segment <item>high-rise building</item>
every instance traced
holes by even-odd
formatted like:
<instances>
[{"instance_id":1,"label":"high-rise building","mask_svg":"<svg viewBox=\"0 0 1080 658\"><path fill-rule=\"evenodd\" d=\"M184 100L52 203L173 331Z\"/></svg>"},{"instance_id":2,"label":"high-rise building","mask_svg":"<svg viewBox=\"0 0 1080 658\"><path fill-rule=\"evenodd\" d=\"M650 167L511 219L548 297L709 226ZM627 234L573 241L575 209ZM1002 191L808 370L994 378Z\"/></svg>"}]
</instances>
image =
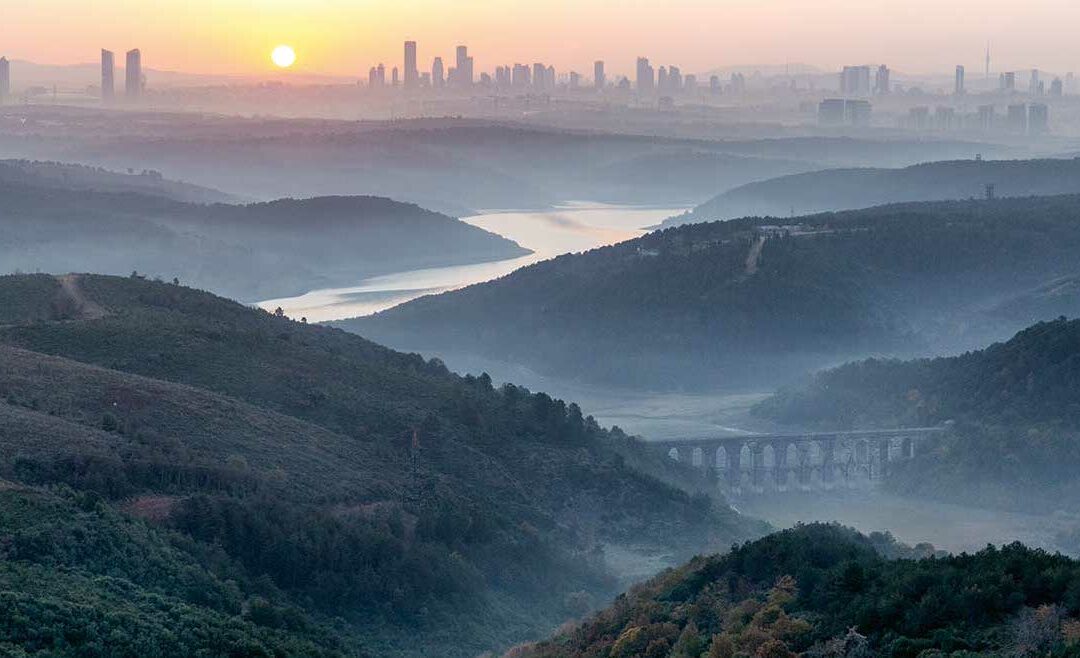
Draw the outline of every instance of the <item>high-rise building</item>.
<instances>
[{"instance_id":1,"label":"high-rise building","mask_svg":"<svg viewBox=\"0 0 1080 658\"><path fill-rule=\"evenodd\" d=\"M417 65L417 45L415 41L406 41L404 44L404 83L406 88L411 89L418 86L419 78L419 71Z\"/></svg>"},{"instance_id":2,"label":"high-rise building","mask_svg":"<svg viewBox=\"0 0 1080 658\"><path fill-rule=\"evenodd\" d=\"M392 67L392 87L398 87L400 83L399 73L399 69L396 67Z\"/></svg>"},{"instance_id":3,"label":"high-rise building","mask_svg":"<svg viewBox=\"0 0 1080 658\"><path fill-rule=\"evenodd\" d=\"M657 90L661 93L665 93L669 90L668 69L664 66L660 66L657 72L656 85Z\"/></svg>"},{"instance_id":4,"label":"high-rise building","mask_svg":"<svg viewBox=\"0 0 1080 658\"><path fill-rule=\"evenodd\" d=\"M683 86L684 90L688 93L695 93L697 90L697 79L696 75L690 74L685 76Z\"/></svg>"},{"instance_id":5,"label":"high-rise building","mask_svg":"<svg viewBox=\"0 0 1080 658\"><path fill-rule=\"evenodd\" d=\"M514 64L512 72L512 78L511 83L514 88L524 88L530 86L531 80L530 70L528 66L520 64Z\"/></svg>"},{"instance_id":6,"label":"high-rise building","mask_svg":"<svg viewBox=\"0 0 1080 658\"><path fill-rule=\"evenodd\" d=\"M11 85L10 80L10 65L9 60L5 57L0 57L0 104L5 103L10 95L10 89Z\"/></svg>"},{"instance_id":7,"label":"high-rise building","mask_svg":"<svg viewBox=\"0 0 1080 658\"><path fill-rule=\"evenodd\" d=\"M603 90L606 85L605 63L601 60L597 60L594 64L594 74L593 78L594 82L594 88L597 90Z\"/></svg>"},{"instance_id":8,"label":"high-rise building","mask_svg":"<svg viewBox=\"0 0 1080 658\"><path fill-rule=\"evenodd\" d=\"M655 89L655 72L648 59L644 57L637 58L636 75L636 88L640 94L652 93Z\"/></svg>"},{"instance_id":9,"label":"high-rise building","mask_svg":"<svg viewBox=\"0 0 1080 658\"><path fill-rule=\"evenodd\" d=\"M441 57L435 57L432 66L431 75L433 87L440 88L445 87L445 73L443 61Z\"/></svg>"},{"instance_id":10,"label":"high-rise building","mask_svg":"<svg viewBox=\"0 0 1080 658\"><path fill-rule=\"evenodd\" d=\"M575 71L571 71L569 75L569 86L571 90L577 90L580 86L581 79L581 75Z\"/></svg>"},{"instance_id":11,"label":"high-rise building","mask_svg":"<svg viewBox=\"0 0 1080 658\"><path fill-rule=\"evenodd\" d=\"M547 67L542 63L533 63L532 72L532 79L533 87L538 91L542 91L546 88Z\"/></svg>"},{"instance_id":12,"label":"high-rise building","mask_svg":"<svg viewBox=\"0 0 1080 658\"><path fill-rule=\"evenodd\" d=\"M141 95L143 83L141 53L139 49L134 49L126 53L125 84L125 93L128 100L133 101L137 100Z\"/></svg>"},{"instance_id":13,"label":"high-rise building","mask_svg":"<svg viewBox=\"0 0 1080 658\"><path fill-rule=\"evenodd\" d=\"M1049 129L1049 109L1046 104L1038 103L1033 103L1029 106L1028 121L1028 132L1032 135L1036 135L1046 133Z\"/></svg>"},{"instance_id":14,"label":"high-rise building","mask_svg":"<svg viewBox=\"0 0 1080 658\"><path fill-rule=\"evenodd\" d=\"M1060 78L1056 78L1051 82L1050 92L1050 96L1057 98L1063 97L1063 91L1064 87L1063 82Z\"/></svg>"},{"instance_id":15,"label":"high-rise building","mask_svg":"<svg viewBox=\"0 0 1080 658\"><path fill-rule=\"evenodd\" d=\"M1029 94L1034 96L1036 95L1040 95L1040 73L1038 69L1032 69L1029 79Z\"/></svg>"},{"instance_id":16,"label":"high-rise building","mask_svg":"<svg viewBox=\"0 0 1080 658\"><path fill-rule=\"evenodd\" d=\"M992 130L995 126L996 121L995 108L993 105L981 105L978 109L978 125L981 130L986 131Z\"/></svg>"},{"instance_id":17,"label":"high-rise building","mask_svg":"<svg viewBox=\"0 0 1080 658\"><path fill-rule=\"evenodd\" d=\"M462 87L468 87L472 85L474 80L473 63L473 59L468 54L468 50L467 46L462 45L457 47L456 52L456 62L454 80L455 84Z\"/></svg>"},{"instance_id":18,"label":"high-rise building","mask_svg":"<svg viewBox=\"0 0 1080 658\"><path fill-rule=\"evenodd\" d=\"M115 63L114 52L103 49L101 51L101 97L104 102L110 102L114 99L115 93Z\"/></svg>"},{"instance_id":19,"label":"high-rise building","mask_svg":"<svg viewBox=\"0 0 1080 658\"><path fill-rule=\"evenodd\" d=\"M960 96L965 94L965 67L962 65L957 65L955 69L955 82L954 91L955 95Z\"/></svg>"},{"instance_id":20,"label":"high-rise building","mask_svg":"<svg viewBox=\"0 0 1080 658\"><path fill-rule=\"evenodd\" d=\"M845 101L844 110L844 119L848 124L858 126L866 126L870 124L872 109L870 101L866 100L853 100L849 99Z\"/></svg>"},{"instance_id":21,"label":"high-rise building","mask_svg":"<svg viewBox=\"0 0 1080 658\"><path fill-rule=\"evenodd\" d=\"M1000 74L999 79L999 90L1003 92L1011 92L1015 91L1016 85L1016 76L1015 72L1005 72Z\"/></svg>"},{"instance_id":22,"label":"high-rise building","mask_svg":"<svg viewBox=\"0 0 1080 658\"><path fill-rule=\"evenodd\" d=\"M843 123L845 119L846 104L844 99L831 98L833 99L825 99L820 102L818 109L818 119L821 124L830 125L839 125Z\"/></svg>"},{"instance_id":23,"label":"high-rise building","mask_svg":"<svg viewBox=\"0 0 1080 658\"><path fill-rule=\"evenodd\" d=\"M549 65L545 72L545 88L551 90L555 89L557 80L556 71L553 65Z\"/></svg>"},{"instance_id":24,"label":"high-rise building","mask_svg":"<svg viewBox=\"0 0 1080 658\"><path fill-rule=\"evenodd\" d=\"M878 95L888 95L891 90L891 81L890 83L891 71L886 65L880 65L876 71L875 78L874 92Z\"/></svg>"},{"instance_id":25,"label":"high-rise building","mask_svg":"<svg viewBox=\"0 0 1080 658\"><path fill-rule=\"evenodd\" d=\"M381 63L374 67L372 67L369 72L369 87L374 88L380 88L385 86L386 78L385 65Z\"/></svg>"},{"instance_id":26,"label":"high-rise building","mask_svg":"<svg viewBox=\"0 0 1080 658\"><path fill-rule=\"evenodd\" d=\"M1028 113L1026 104L1021 103L1009 105L1007 111L1007 127L1009 131L1018 134L1023 134L1027 132Z\"/></svg>"},{"instance_id":27,"label":"high-rise building","mask_svg":"<svg viewBox=\"0 0 1080 658\"><path fill-rule=\"evenodd\" d=\"M845 66L840 75L840 93L845 95L860 96L866 96L870 94L870 66Z\"/></svg>"},{"instance_id":28,"label":"high-rise building","mask_svg":"<svg viewBox=\"0 0 1080 658\"><path fill-rule=\"evenodd\" d=\"M720 79L718 75L711 75L709 82L710 93L714 94L718 94L722 91Z\"/></svg>"}]
</instances>

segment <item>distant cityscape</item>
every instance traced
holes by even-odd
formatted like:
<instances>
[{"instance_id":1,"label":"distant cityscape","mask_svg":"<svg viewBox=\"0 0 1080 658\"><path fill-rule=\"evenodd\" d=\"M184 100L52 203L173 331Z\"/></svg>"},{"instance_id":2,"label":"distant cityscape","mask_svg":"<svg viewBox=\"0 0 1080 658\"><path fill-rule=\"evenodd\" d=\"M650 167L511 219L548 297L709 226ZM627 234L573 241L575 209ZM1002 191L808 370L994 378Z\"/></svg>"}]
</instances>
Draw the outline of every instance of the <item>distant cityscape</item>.
<instances>
[{"instance_id":1,"label":"distant cityscape","mask_svg":"<svg viewBox=\"0 0 1080 658\"><path fill-rule=\"evenodd\" d=\"M659 110L672 109L680 102L738 97L748 92L747 75L735 71L724 77L712 73L705 80L672 64L657 67L646 57L637 58L632 76L610 74L605 60L595 60L590 77L573 70L561 73L545 62L504 64L478 74L467 45L458 45L450 63L435 55L428 70L421 70L417 41L404 41L402 66L371 65L365 78L357 84L373 93L399 92L410 95L448 93L523 94L541 96L594 94L617 95L652 104ZM988 49L982 79L974 91L969 90L969 78L965 65L955 65L951 98L962 103L915 104L895 118L896 127L909 130L957 130L1037 135L1051 131L1049 99L1057 99L1077 92L1077 81L1073 73L1048 79L1039 69L993 73ZM895 83L889 66L854 65L841 67L834 96L812 84L801 90L795 78L790 79L789 91L822 92L826 97L800 103L799 112L826 127L867 127L873 125L875 102L899 95L930 96L916 87L906 89ZM148 87L140 49L131 49L125 56L123 100L126 104L138 103ZM117 101L116 68L114 51L101 49L100 101L110 105ZM13 102L11 64L6 57L0 57L0 104ZM37 96L48 94L48 89L33 89ZM987 102L970 103L972 95Z\"/></svg>"}]
</instances>

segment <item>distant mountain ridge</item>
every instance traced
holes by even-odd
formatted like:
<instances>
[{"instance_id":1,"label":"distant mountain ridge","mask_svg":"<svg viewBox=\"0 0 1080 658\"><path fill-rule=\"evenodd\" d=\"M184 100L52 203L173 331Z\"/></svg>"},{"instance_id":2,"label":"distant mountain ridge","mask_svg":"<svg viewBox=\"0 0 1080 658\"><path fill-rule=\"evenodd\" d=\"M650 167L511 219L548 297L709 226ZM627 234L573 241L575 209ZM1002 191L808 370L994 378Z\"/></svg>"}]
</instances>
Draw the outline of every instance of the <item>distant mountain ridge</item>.
<instances>
[{"instance_id":1,"label":"distant mountain ridge","mask_svg":"<svg viewBox=\"0 0 1080 658\"><path fill-rule=\"evenodd\" d=\"M1080 193L1080 158L1032 160L955 160L926 163L899 169L862 168L856 169L831 169L784 176L737 187L721 194L684 215L671 218L662 223L665 227L687 223L730 219L747 216L766 216L781 217L868 207L891 203L984 198L992 185L997 197L1041 196Z\"/></svg>"}]
</instances>

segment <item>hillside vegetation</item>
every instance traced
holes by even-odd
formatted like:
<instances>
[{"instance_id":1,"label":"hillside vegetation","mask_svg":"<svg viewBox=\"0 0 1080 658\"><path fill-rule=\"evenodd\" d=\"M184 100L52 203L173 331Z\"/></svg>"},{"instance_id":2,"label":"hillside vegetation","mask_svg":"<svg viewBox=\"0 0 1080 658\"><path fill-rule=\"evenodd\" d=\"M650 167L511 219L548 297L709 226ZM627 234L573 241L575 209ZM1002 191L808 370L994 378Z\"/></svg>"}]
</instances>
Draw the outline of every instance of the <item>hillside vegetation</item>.
<instances>
[{"instance_id":1,"label":"hillside vegetation","mask_svg":"<svg viewBox=\"0 0 1080 658\"><path fill-rule=\"evenodd\" d=\"M1022 197L1080 193L1080 159L1040 160L955 160L925 163L898 169L865 168L851 169L831 169L776 177L733 188L698 206L688 213L665 221L664 226L729 219L746 216L773 216L778 217L867 207L900 202L955 200L985 197L987 185L993 185L997 197Z\"/></svg>"},{"instance_id":2,"label":"hillside vegetation","mask_svg":"<svg viewBox=\"0 0 1080 658\"><path fill-rule=\"evenodd\" d=\"M494 281L413 301L379 314L338 324L391 346L439 354L463 352L526 365L546 373L638 387L748 387L787 382L802 370L870 354L901 354L967 348L1007 336L1034 321L1028 314L1076 307L1074 294L1039 294L1049 283L1077 273L1075 254L1080 245L1080 196L1064 196L1002 200L905 204L803 217L777 225L773 219L751 218L665 229L621 244L539 263Z\"/></svg>"},{"instance_id":3,"label":"hillside vegetation","mask_svg":"<svg viewBox=\"0 0 1080 658\"><path fill-rule=\"evenodd\" d=\"M872 360L853 363L817 374L809 382L783 390L756 406L752 412L778 422L803 427L839 429L935 425L953 420L955 428L939 443L928 446L916 460L894 474L893 486L905 492L1003 506L1063 509L1080 500L1080 480L1076 476L1080 457L1080 335L1080 321L1061 318L1025 329L1009 341L954 357L908 361Z\"/></svg>"},{"instance_id":4,"label":"hillside vegetation","mask_svg":"<svg viewBox=\"0 0 1080 658\"><path fill-rule=\"evenodd\" d=\"M989 547L973 555L927 557L928 547L916 552L881 535L867 537L838 526L808 524L735 548L729 555L698 558L620 596L611 607L549 641L520 649L514 656L534 658L606 658L865 657L914 658L918 656L1080 656L1080 562L1015 544L999 548Z\"/></svg>"},{"instance_id":5,"label":"hillside vegetation","mask_svg":"<svg viewBox=\"0 0 1080 658\"><path fill-rule=\"evenodd\" d=\"M119 510L146 521L138 527L170 539L209 573L234 572L251 590L209 623L239 624L236 636L270 643L270 631L287 633L280 642L308 643L316 649L345 646L378 656L467 656L541 634L613 593L618 580L605 561L604 547L612 543L684 555L763 531L719 502L673 485L695 485L694 474L649 453L619 430L604 430L576 406L510 385L495 389L488 377L456 377L438 361L397 353L342 331L295 322L177 285L90 275L63 278L36 275L0 277L0 477L21 487L70 488L74 497L91 496L110 515ZM113 594L95 590L91 579L87 596L102 601ZM22 635L6 640L31 651ZM146 642L165 630L152 627ZM117 550L132 551L121 538Z\"/></svg>"},{"instance_id":6,"label":"hillside vegetation","mask_svg":"<svg viewBox=\"0 0 1080 658\"><path fill-rule=\"evenodd\" d=\"M58 187L37 177L7 177L0 165L0 257L5 273L91 271L123 276L135 271L169 280L177 278L186 283L249 301L299 294L318 288L351 284L363 278L392 271L470 263L511 258L530 253L513 242L453 218L380 197L332 197L241 205L184 203L157 196L140 193L100 191L126 187L90 176L85 186Z\"/></svg>"}]
</instances>

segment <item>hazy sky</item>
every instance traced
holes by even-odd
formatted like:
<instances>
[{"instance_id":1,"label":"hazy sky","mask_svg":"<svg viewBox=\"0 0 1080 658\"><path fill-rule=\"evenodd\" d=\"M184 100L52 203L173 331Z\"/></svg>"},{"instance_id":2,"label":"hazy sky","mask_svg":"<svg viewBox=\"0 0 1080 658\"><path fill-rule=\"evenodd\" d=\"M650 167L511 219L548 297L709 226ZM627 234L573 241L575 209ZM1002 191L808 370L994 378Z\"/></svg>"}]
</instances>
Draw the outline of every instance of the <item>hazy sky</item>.
<instances>
[{"instance_id":1,"label":"hazy sky","mask_svg":"<svg viewBox=\"0 0 1080 658\"><path fill-rule=\"evenodd\" d=\"M0 55L52 64L94 62L101 46L120 52L136 46L142 48L146 67L223 74L268 72L270 49L279 42L294 45L299 56L298 68L314 73L361 75L376 61L399 66L403 39L419 40L421 68L427 69L436 54L449 61L458 42L470 45L480 71L502 63L546 61L563 70L573 68L589 73L593 59L606 59L612 72L630 72L635 55L647 55L657 64L677 63L686 71L701 71L717 65L807 63L831 68L843 63L887 63L896 69L913 72L950 71L958 62L980 72L987 39L992 42L995 69L1041 68L1052 71L1080 70L1080 1L1071 0L653 0L204 0L0 0Z\"/></svg>"}]
</instances>

